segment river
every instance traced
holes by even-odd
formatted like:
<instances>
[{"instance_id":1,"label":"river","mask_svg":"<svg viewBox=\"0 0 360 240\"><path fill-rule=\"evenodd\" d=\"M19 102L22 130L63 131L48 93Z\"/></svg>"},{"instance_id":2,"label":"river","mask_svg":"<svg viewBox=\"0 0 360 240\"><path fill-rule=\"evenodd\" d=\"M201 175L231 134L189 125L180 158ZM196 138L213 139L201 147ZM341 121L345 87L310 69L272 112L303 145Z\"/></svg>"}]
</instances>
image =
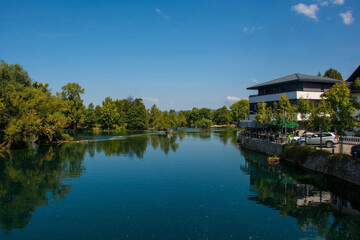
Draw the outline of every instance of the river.
<instances>
[{"instance_id":1,"label":"river","mask_svg":"<svg viewBox=\"0 0 360 240\"><path fill-rule=\"evenodd\" d=\"M264 155L242 149L236 144L236 132L227 130L199 131L188 130L168 137L154 132L130 134L124 136L100 134L80 135L76 139L89 139L89 143L68 143L49 145L31 145L25 149L0 152L0 239L87 239L107 239L111 240L126 239L277 239L360 239L360 191L358 187L327 177L282 164L274 165L268 163Z\"/></svg>"}]
</instances>

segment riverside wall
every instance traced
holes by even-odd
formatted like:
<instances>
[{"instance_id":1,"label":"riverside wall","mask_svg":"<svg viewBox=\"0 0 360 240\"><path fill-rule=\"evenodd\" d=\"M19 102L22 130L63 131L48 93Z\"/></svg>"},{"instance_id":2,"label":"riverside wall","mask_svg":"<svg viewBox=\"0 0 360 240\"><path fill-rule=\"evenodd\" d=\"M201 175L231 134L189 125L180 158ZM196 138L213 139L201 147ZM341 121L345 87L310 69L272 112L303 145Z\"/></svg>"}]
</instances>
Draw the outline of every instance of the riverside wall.
<instances>
[{"instance_id":1,"label":"riverside wall","mask_svg":"<svg viewBox=\"0 0 360 240\"><path fill-rule=\"evenodd\" d=\"M318 172L335 177L339 179L344 180L350 182L354 184L360 185L360 161L352 159L353 160L345 159L337 159L335 160L323 155L317 155L313 156L310 156L301 163L294 162L292 159L281 158L286 161L309 170ZM283 151L283 145L279 143L270 142L265 140L256 139L244 137L238 139L240 145L245 148L272 156L277 155L282 155Z\"/></svg>"}]
</instances>

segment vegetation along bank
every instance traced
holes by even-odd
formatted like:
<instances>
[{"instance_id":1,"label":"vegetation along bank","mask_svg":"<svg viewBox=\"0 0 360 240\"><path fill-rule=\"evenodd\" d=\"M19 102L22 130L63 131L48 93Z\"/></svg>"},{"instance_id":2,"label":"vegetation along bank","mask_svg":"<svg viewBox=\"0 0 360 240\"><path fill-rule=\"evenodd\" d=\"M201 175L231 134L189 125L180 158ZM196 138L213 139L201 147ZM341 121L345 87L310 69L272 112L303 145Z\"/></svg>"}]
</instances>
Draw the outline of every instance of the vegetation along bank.
<instances>
[{"instance_id":1,"label":"vegetation along bank","mask_svg":"<svg viewBox=\"0 0 360 240\"><path fill-rule=\"evenodd\" d=\"M207 108L195 108L185 111L161 111L155 104L150 109L146 109L142 99L129 97L122 99L105 98L101 105L95 106L92 102L86 107L83 103L82 96L86 90L77 83L69 83L62 87L60 92L53 94L48 84L33 81L20 64L9 64L0 60L0 149L21 147L30 142L45 143L71 140L71 135L81 129L101 129L109 131L143 130L148 128L164 130L188 127L209 128L214 124L221 125L238 124L239 120L246 119L249 114L249 100L241 100L231 105L229 109L225 106L215 110Z\"/></svg>"}]
</instances>

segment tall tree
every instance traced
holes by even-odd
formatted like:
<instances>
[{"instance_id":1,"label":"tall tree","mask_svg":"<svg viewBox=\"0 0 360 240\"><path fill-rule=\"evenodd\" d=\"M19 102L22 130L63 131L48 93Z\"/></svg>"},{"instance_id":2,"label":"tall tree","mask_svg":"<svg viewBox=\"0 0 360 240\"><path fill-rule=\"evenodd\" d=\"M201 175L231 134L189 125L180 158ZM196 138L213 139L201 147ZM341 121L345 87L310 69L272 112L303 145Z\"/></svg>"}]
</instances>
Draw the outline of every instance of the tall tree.
<instances>
[{"instance_id":1,"label":"tall tree","mask_svg":"<svg viewBox=\"0 0 360 240\"><path fill-rule=\"evenodd\" d=\"M199 112L198 120L205 119L210 119L211 117L211 110L208 108L201 108L200 107Z\"/></svg>"},{"instance_id":2,"label":"tall tree","mask_svg":"<svg viewBox=\"0 0 360 240\"><path fill-rule=\"evenodd\" d=\"M88 106L87 110L86 108L85 121L85 125L90 128L94 127L94 126L96 122L95 109L93 103L90 103Z\"/></svg>"},{"instance_id":3,"label":"tall tree","mask_svg":"<svg viewBox=\"0 0 360 240\"><path fill-rule=\"evenodd\" d=\"M175 129L182 124L181 123L181 122L179 117L174 110L170 110L169 114L170 113L169 119L170 125L171 128Z\"/></svg>"},{"instance_id":4,"label":"tall tree","mask_svg":"<svg viewBox=\"0 0 360 240\"><path fill-rule=\"evenodd\" d=\"M238 124L238 121L241 120L245 120L248 118L250 111L250 109L249 100L245 99L239 100L241 101L236 102L230 106L231 111L232 115L232 119L233 123Z\"/></svg>"},{"instance_id":5,"label":"tall tree","mask_svg":"<svg viewBox=\"0 0 360 240\"><path fill-rule=\"evenodd\" d=\"M305 99L301 97L298 101L297 110L297 111L300 115L302 121L306 127L308 127L310 123L309 120L309 116L311 112L311 106L310 101L309 99Z\"/></svg>"},{"instance_id":6,"label":"tall tree","mask_svg":"<svg viewBox=\"0 0 360 240\"><path fill-rule=\"evenodd\" d=\"M257 105L257 109L256 113L254 117L254 122L261 125L262 127L267 123L265 119L266 117L266 105L268 105L264 102L259 102Z\"/></svg>"},{"instance_id":7,"label":"tall tree","mask_svg":"<svg viewBox=\"0 0 360 240\"><path fill-rule=\"evenodd\" d=\"M183 111L180 111L179 114L180 123L180 127L184 127L187 126L187 122L186 117Z\"/></svg>"},{"instance_id":8,"label":"tall tree","mask_svg":"<svg viewBox=\"0 0 360 240\"><path fill-rule=\"evenodd\" d=\"M147 128L148 127L148 123L147 112L145 105L143 103L141 98L136 98L132 103L130 108L128 112L128 120L127 125L129 129L136 130L142 130Z\"/></svg>"},{"instance_id":9,"label":"tall tree","mask_svg":"<svg viewBox=\"0 0 360 240\"><path fill-rule=\"evenodd\" d=\"M308 121L309 123L312 127L321 129L323 131L329 131L331 126L330 109L329 103L322 99L317 105L313 104L309 109L310 114L308 116ZM320 135L320 145L322 148L322 135Z\"/></svg>"},{"instance_id":10,"label":"tall tree","mask_svg":"<svg viewBox=\"0 0 360 240\"><path fill-rule=\"evenodd\" d=\"M68 106L68 110L66 111L66 115L70 120L70 125L71 129L75 132L84 122L85 118L85 112L86 108L83 104L83 100L81 99L81 95L84 94L85 90L77 83L68 83L68 84L62 87L62 92L58 93L58 94L61 98L67 102Z\"/></svg>"},{"instance_id":11,"label":"tall tree","mask_svg":"<svg viewBox=\"0 0 360 240\"><path fill-rule=\"evenodd\" d=\"M343 78L341 74L341 73L336 70L332 68L329 69L325 72L323 76L326 77L337 79L339 80L343 80Z\"/></svg>"},{"instance_id":12,"label":"tall tree","mask_svg":"<svg viewBox=\"0 0 360 240\"><path fill-rule=\"evenodd\" d=\"M331 121L339 135L344 135L344 131L354 127L355 122L354 115L356 110L354 100L350 95L350 91L343 80L341 83L337 83L329 90L325 94L325 98L331 109L330 113ZM343 144L341 140L341 145ZM342 145L341 149L342 150Z\"/></svg>"},{"instance_id":13,"label":"tall tree","mask_svg":"<svg viewBox=\"0 0 360 240\"><path fill-rule=\"evenodd\" d=\"M223 107L216 110L212 113L212 118L214 123L218 125L229 125L231 120L231 112L226 108L228 107L224 106Z\"/></svg>"},{"instance_id":14,"label":"tall tree","mask_svg":"<svg viewBox=\"0 0 360 240\"><path fill-rule=\"evenodd\" d=\"M195 123L195 122L199 120L199 110L197 108L193 108L191 112L190 113L188 121L188 125L189 125L189 123L192 128L193 126Z\"/></svg>"},{"instance_id":15,"label":"tall tree","mask_svg":"<svg viewBox=\"0 0 360 240\"><path fill-rule=\"evenodd\" d=\"M157 121L159 121L161 116L161 112L157 107L155 104L151 107L150 111L149 120L149 125L152 129L153 128L157 125Z\"/></svg>"},{"instance_id":16,"label":"tall tree","mask_svg":"<svg viewBox=\"0 0 360 240\"><path fill-rule=\"evenodd\" d=\"M108 130L111 129L115 128L119 118L120 117L115 105L115 102L109 97L107 97L102 103L103 106L101 107L97 113L98 115L98 120L102 127L108 129Z\"/></svg>"},{"instance_id":17,"label":"tall tree","mask_svg":"<svg viewBox=\"0 0 360 240\"><path fill-rule=\"evenodd\" d=\"M297 120L296 107L291 105L290 101L288 99L284 93L280 97L279 101L274 103L274 116L277 122L277 126L280 128L285 128L285 134L286 132L286 128L288 124L292 124L296 122Z\"/></svg>"}]
</instances>

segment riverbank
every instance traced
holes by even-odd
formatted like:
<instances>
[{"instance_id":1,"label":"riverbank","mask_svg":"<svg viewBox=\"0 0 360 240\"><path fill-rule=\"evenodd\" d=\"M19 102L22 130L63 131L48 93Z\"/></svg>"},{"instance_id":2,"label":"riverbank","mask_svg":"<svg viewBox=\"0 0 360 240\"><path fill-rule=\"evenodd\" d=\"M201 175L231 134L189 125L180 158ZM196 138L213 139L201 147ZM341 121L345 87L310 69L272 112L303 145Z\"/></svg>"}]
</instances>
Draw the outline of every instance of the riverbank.
<instances>
[{"instance_id":1,"label":"riverbank","mask_svg":"<svg viewBox=\"0 0 360 240\"><path fill-rule=\"evenodd\" d=\"M352 158L348 155L340 154L331 154L330 152L323 150L315 150L311 147L307 146L290 145L271 142L264 140L250 138L244 137L238 138L240 146L242 147L269 155L279 155L283 161L285 161L297 166L314 171L335 177L342 180L350 182L354 184L360 185L360 161Z\"/></svg>"}]
</instances>

